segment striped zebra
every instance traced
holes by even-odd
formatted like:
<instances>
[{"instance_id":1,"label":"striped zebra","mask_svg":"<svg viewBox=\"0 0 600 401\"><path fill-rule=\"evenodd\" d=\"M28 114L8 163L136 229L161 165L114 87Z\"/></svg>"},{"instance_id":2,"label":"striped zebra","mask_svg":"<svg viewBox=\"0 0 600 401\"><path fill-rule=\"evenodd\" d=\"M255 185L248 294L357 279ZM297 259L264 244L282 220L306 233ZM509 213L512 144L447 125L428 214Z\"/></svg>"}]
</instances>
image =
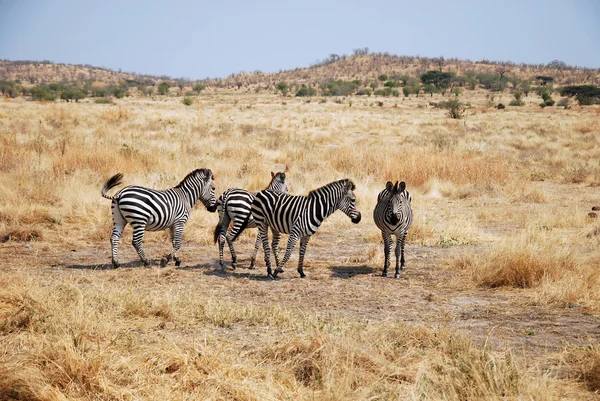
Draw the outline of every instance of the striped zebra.
<instances>
[{"instance_id":1,"label":"striped zebra","mask_svg":"<svg viewBox=\"0 0 600 401\"><path fill-rule=\"evenodd\" d=\"M218 241L221 270L224 270L224 261L223 254L225 241L227 241L232 257L232 267L234 270L237 266L237 258L233 244L237 237L247 228L255 228L256 224L251 214L251 206L257 192L252 192L241 189L231 188L222 194L217 203L220 217L219 221L214 231L214 243ZM267 189L276 192L287 193L286 177L284 172L275 173L271 172L271 181ZM258 234L256 240L254 250L249 268L253 270L260 242L260 234ZM234 226L227 232L232 221Z\"/></svg>"},{"instance_id":2,"label":"striped zebra","mask_svg":"<svg viewBox=\"0 0 600 401\"><path fill-rule=\"evenodd\" d=\"M213 181L214 177L211 169L196 169L190 173L175 187L165 190L157 190L136 186L128 186L122 189L112 197L107 195L107 191L121 184L123 176L120 172L106 182L101 191L103 197L112 201L113 232L110 239L112 250L112 263L114 268L119 268L118 255L118 245L125 226L129 223L133 229L133 245L146 268L150 266L150 261L146 256L142 247L142 242L145 230L152 231L159 231L170 228L173 249L172 253L160 259L162 268L173 258L177 267L181 262L177 255L181 245L184 226L188 219L192 208L199 199L211 213L216 209L216 200Z\"/></svg>"},{"instance_id":3,"label":"striped zebra","mask_svg":"<svg viewBox=\"0 0 600 401\"><path fill-rule=\"evenodd\" d=\"M325 219L339 209L349 216L354 224L361 222L361 215L356 204L356 198L353 192L355 186L352 181L346 179L333 182L310 192L307 196L296 196L264 190L257 194L253 203L251 211L259 230L259 234L262 239L268 276L272 280L283 271L283 267L290 257L296 242L300 239L298 272L302 278L306 277L303 271L303 261L309 238L314 234ZM284 258L280 261L278 255L278 245L281 233L290 234ZM272 270L270 260L270 251L268 241L268 228L272 230L273 234L272 247L277 267L274 273Z\"/></svg>"},{"instance_id":4,"label":"striped zebra","mask_svg":"<svg viewBox=\"0 0 600 401\"><path fill-rule=\"evenodd\" d=\"M392 244L392 234L396 235L397 239L395 248L396 264L395 278L400 278L400 271L405 269L404 247L408 229L411 227L413 220L413 213L411 203L411 197L406 188L405 182L396 183L388 182L385 189L379 193L377 204L372 215L377 226L381 231L384 243L385 261L382 277L387 277L387 273L389 265L389 260Z\"/></svg>"}]
</instances>

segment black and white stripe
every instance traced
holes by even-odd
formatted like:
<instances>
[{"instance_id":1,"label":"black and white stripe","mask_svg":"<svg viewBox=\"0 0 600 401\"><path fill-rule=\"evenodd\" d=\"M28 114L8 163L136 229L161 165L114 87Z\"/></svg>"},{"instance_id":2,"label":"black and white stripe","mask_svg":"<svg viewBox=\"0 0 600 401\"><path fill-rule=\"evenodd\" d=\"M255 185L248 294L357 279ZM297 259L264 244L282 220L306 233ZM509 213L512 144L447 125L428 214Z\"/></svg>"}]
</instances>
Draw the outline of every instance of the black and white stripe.
<instances>
[{"instance_id":1,"label":"black and white stripe","mask_svg":"<svg viewBox=\"0 0 600 401\"><path fill-rule=\"evenodd\" d=\"M384 243L385 259L384 269L382 276L387 278L387 273L392 244L392 235L396 235L396 246L395 250L396 262L396 267L395 278L400 278L400 271L405 269L405 261L404 252L405 240L408 230L411 226L413 221L413 213L411 204L412 200L410 195L406 188L405 182L401 182L397 183L387 182L386 187L378 196L378 201L373 213L373 217L377 226L381 231Z\"/></svg>"},{"instance_id":2,"label":"black and white stripe","mask_svg":"<svg viewBox=\"0 0 600 401\"><path fill-rule=\"evenodd\" d=\"M353 192L355 187L351 180L345 179L328 184L310 192L308 196L296 196L265 190L257 194L252 205L252 214L257 224L264 248L268 277L272 279L279 273L283 272L283 267L290 257L296 243L300 238L300 245L298 271L301 277L305 277L302 266L305 252L310 237L314 234L325 219L337 210L341 210L350 217L353 223L357 223L362 219L356 204L356 198ZM289 239L283 260L279 261L278 254L278 245L281 233L289 234ZM270 261L270 251L268 241L268 231L269 227L273 233L272 245L277 267L273 274Z\"/></svg>"},{"instance_id":3,"label":"black and white stripe","mask_svg":"<svg viewBox=\"0 0 600 401\"><path fill-rule=\"evenodd\" d=\"M171 259L175 260L176 265L180 266L180 260L177 255L181 245L184 226L188 219L192 208L199 199L211 213L216 210L216 200L213 181L214 177L210 169L197 169L188 174L177 186L166 190L157 190L136 186L127 186L111 197L106 194L108 190L121 184L123 175L118 173L107 181L101 191L103 197L112 200L112 213L114 228L111 236L112 258L112 263L115 268L119 268L118 255L119 240L125 227L129 222L133 229L133 239L132 243L146 267L150 266L150 261L145 255L142 245L143 236L145 231L159 231L169 228L171 233L173 252L160 260L163 268Z\"/></svg>"},{"instance_id":4,"label":"black and white stripe","mask_svg":"<svg viewBox=\"0 0 600 401\"><path fill-rule=\"evenodd\" d=\"M220 218L214 232L214 240L219 246L220 266L223 271L224 267L224 261L223 254L225 241L227 241L232 257L232 267L234 270L237 266L237 258L233 243L240 234L247 228L255 228L256 224L251 214L251 206L257 192L251 192L246 190L234 188L230 188L222 194L217 203L217 208L219 212ZM276 192L287 193L286 177L283 172L275 173L271 172L271 181L267 189ZM253 270L261 238L259 233L257 234L254 250L249 268ZM227 232L232 221L233 223L231 230Z\"/></svg>"}]
</instances>

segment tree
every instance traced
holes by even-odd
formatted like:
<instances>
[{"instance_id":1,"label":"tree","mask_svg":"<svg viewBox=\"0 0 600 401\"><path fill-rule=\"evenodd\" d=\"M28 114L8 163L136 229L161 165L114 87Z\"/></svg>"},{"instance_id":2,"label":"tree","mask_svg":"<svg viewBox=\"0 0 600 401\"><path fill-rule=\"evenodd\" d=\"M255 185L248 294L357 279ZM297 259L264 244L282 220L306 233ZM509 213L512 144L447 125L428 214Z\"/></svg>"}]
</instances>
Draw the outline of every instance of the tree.
<instances>
[{"instance_id":1,"label":"tree","mask_svg":"<svg viewBox=\"0 0 600 401\"><path fill-rule=\"evenodd\" d=\"M423 84L431 84L435 86L439 90L443 90L447 89L450 85L452 79L456 74L452 72L445 73L440 71L435 70L431 70L421 75L420 79Z\"/></svg>"},{"instance_id":2,"label":"tree","mask_svg":"<svg viewBox=\"0 0 600 401\"><path fill-rule=\"evenodd\" d=\"M369 48L367 47L363 47L365 48L361 48L353 49L353 54L356 55L368 55L369 53Z\"/></svg>"},{"instance_id":3,"label":"tree","mask_svg":"<svg viewBox=\"0 0 600 401\"><path fill-rule=\"evenodd\" d=\"M301 88L296 92L296 96L299 97L316 96L316 89L311 87L307 87L303 84Z\"/></svg>"},{"instance_id":4,"label":"tree","mask_svg":"<svg viewBox=\"0 0 600 401\"><path fill-rule=\"evenodd\" d=\"M540 85L542 86L546 86L548 83L552 83L554 81L554 77L544 76L538 75L540 76L536 76L536 79L540 81Z\"/></svg>"},{"instance_id":5,"label":"tree","mask_svg":"<svg viewBox=\"0 0 600 401\"><path fill-rule=\"evenodd\" d=\"M590 105L596 103L600 103L600 88L592 85L579 85L577 86L566 86L562 88L560 92L562 96L571 97L575 97L580 105Z\"/></svg>"}]
</instances>

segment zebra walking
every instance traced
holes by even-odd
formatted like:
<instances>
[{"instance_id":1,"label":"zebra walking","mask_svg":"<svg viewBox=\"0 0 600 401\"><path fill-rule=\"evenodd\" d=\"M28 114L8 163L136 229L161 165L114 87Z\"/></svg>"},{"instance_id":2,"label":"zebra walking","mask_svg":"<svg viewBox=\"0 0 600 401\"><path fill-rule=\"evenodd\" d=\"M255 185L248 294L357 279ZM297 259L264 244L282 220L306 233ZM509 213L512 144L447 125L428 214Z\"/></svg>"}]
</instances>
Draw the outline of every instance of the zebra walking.
<instances>
[{"instance_id":1,"label":"zebra walking","mask_svg":"<svg viewBox=\"0 0 600 401\"><path fill-rule=\"evenodd\" d=\"M307 196L296 196L265 190L258 193L253 202L251 211L259 230L259 234L262 239L268 276L271 280L283 271L283 267L290 257L296 242L300 239L298 272L302 278L306 277L303 271L303 260L309 239L314 234L325 219L339 209L345 213L355 224L360 222L361 216L356 204L356 198L353 192L355 186L352 181L346 179L333 182L310 192ZM280 261L278 255L278 244L282 233L290 234L284 258ZM272 229L273 235L272 246L277 266L275 272L271 271L270 252L268 241L268 228Z\"/></svg>"},{"instance_id":2,"label":"zebra walking","mask_svg":"<svg viewBox=\"0 0 600 401\"><path fill-rule=\"evenodd\" d=\"M405 182L398 183L398 181L394 184L388 181L384 190L379 193L377 204L372 215L377 226L381 231L384 243L385 260L383 273L382 276L386 278L389 265L389 260L392 244L392 234L396 235L396 246L395 250L396 264L395 278L400 278L400 271L405 269L404 247L408 229L411 227L413 220L413 213L411 203L411 197L406 188Z\"/></svg>"},{"instance_id":3,"label":"zebra walking","mask_svg":"<svg viewBox=\"0 0 600 401\"><path fill-rule=\"evenodd\" d=\"M224 261L223 254L225 241L227 241L232 257L232 267L234 270L237 266L237 258L233 243L240 234L247 228L255 228L256 224L251 214L251 206L257 192L252 192L241 189L231 188L222 194L217 203L220 217L217 225L214 231L214 243L218 241L221 270L224 270ZM287 193L286 177L284 172L275 173L271 172L271 180L267 189L276 192ZM249 268L253 270L261 239L260 234L257 234L254 250ZM232 221L234 226L227 232Z\"/></svg>"},{"instance_id":4,"label":"zebra walking","mask_svg":"<svg viewBox=\"0 0 600 401\"><path fill-rule=\"evenodd\" d=\"M177 255L181 245L184 226L188 219L192 208L199 199L211 213L216 209L216 200L213 181L214 177L210 169L196 169L190 173L175 187L165 190L157 190L136 186L128 186L122 189L112 197L107 195L107 191L121 184L123 176L120 172L106 182L101 191L103 197L112 201L113 232L110 239L112 251L112 263L114 268L119 268L118 255L118 249L120 238L125 227L129 222L133 229L133 245L145 266L149 267L150 261L146 256L142 247L142 242L145 230L152 231L159 231L169 228L171 233L173 252L161 259L161 267L165 266L173 258L177 267L181 262Z\"/></svg>"}]
</instances>

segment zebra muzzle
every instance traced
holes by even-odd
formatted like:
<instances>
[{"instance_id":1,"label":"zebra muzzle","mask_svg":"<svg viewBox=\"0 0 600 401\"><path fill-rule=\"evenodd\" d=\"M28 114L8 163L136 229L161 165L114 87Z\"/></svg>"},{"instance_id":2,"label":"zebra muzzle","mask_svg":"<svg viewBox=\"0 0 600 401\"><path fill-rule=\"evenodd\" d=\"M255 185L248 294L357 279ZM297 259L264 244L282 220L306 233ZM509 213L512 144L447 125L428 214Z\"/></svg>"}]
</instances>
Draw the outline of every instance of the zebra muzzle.
<instances>
[{"instance_id":1,"label":"zebra muzzle","mask_svg":"<svg viewBox=\"0 0 600 401\"><path fill-rule=\"evenodd\" d=\"M361 215L359 212L358 215L355 217L351 218L352 223L357 224L361 221Z\"/></svg>"}]
</instances>

